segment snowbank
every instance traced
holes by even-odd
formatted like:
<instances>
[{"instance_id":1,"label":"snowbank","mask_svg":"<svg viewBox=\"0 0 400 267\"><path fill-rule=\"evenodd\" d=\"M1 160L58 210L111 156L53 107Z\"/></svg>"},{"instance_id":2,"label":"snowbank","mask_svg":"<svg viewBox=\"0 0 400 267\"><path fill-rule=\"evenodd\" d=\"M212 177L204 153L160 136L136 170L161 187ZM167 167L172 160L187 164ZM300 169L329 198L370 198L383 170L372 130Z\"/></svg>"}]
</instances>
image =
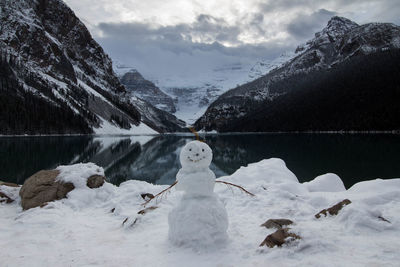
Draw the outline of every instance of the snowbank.
<instances>
[{"instance_id":1,"label":"snowbank","mask_svg":"<svg viewBox=\"0 0 400 267\"><path fill-rule=\"evenodd\" d=\"M62 166L56 167L60 172L55 181L66 183L70 183L74 184L75 188L86 188L87 179L93 175L97 175L104 176L104 168L100 167L93 163L78 163L78 164Z\"/></svg>"},{"instance_id":2,"label":"snowbank","mask_svg":"<svg viewBox=\"0 0 400 267\"><path fill-rule=\"evenodd\" d=\"M344 185L340 177L335 174L331 173L321 175L317 177L313 180L312 181L303 183L307 188L310 192L337 192L344 191L346 190Z\"/></svg>"},{"instance_id":3,"label":"snowbank","mask_svg":"<svg viewBox=\"0 0 400 267\"><path fill-rule=\"evenodd\" d=\"M237 190L218 183L215 190L228 211L229 221L228 235L230 239L226 247L214 251L200 252L172 246L168 241L168 214L181 198L183 193L174 190L160 201L149 202L159 207L143 215L136 214L142 208L141 193L156 193L167 187L134 180L123 183L118 187L108 183L97 189L81 189L70 192L67 199L50 203L43 208L34 208L23 212L17 201L11 204L0 204L0 258L3 266L85 266L89 265L110 266L267 266L273 264L284 266L397 266L400 261L398 250L400 243L400 179L374 180L359 183L347 190L338 190L340 186L330 188L331 182L338 186L339 179L329 174L305 184L299 183L296 177L280 159L269 159L240 168L233 175L219 178L222 180L239 184L257 196L252 197ZM257 247L266 236L274 231L259 226L270 218L288 218L296 223L290 228L303 239L279 248ZM317 219L313 216L322 209L329 207L346 198L353 202L345 207L336 215ZM126 224L121 223L127 218Z\"/></svg>"}]
</instances>

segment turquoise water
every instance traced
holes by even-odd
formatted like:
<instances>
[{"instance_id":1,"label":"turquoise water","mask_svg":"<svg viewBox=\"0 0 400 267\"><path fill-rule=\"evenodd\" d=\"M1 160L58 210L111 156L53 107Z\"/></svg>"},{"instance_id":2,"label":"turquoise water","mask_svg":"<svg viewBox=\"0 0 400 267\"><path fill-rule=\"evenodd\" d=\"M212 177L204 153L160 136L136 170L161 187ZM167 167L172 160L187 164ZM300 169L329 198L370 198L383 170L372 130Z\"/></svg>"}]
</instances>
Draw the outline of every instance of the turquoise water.
<instances>
[{"instance_id":1,"label":"turquoise water","mask_svg":"<svg viewBox=\"0 0 400 267\"><path fill-rule=\"evenodd\" d=\"M229 135L210 135L203 137L213 150L214 156L211 169L216 173L217 177L231 174L241 166L267 158L276 157L283 159L289 168L298 178L302 182L311 180L318 175L330 172L337 173L348 187L359 181L380 178L400 178L400 135L366 135L311 134L231 134ZM94 162L105 169L107 179L112 183L117 184L130 179L142 180L158 184L170 184L175 180L175 176L180 167L179 160L179 153L181 146L194 138L190 136L163 135L163 136L98 137L86 136L6 137L0 138L0 180L22 184L27 177L40 170L54 168L61 164L71 164L81 162Z\"/></svg>"}]
</instances>

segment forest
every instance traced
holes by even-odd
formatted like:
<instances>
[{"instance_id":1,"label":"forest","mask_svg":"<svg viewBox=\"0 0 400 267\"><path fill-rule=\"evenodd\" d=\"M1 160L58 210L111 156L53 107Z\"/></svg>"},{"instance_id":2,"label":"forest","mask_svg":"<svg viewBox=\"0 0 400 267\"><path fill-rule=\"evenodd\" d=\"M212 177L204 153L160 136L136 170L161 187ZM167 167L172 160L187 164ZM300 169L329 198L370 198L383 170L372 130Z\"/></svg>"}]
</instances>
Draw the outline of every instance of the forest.
<instances>
[{"instance_id":1,"label":"forest","mask_svg":"<svg viewBox=\"0 0 400 267\"><path fill-rule=\"evenodd\" d=\"M327 70L316 71L306 74L300 74L271 84L271 92L287 92L273 100L267 100L258 105L254 111L239 119L231 121L223 125L219 130L223 132L235 131L246 132L270 132L337 131L400 131L400 49L394 49L363 56L357 56Z\"/></svg>"},{"instance_id":2,"label":"forest","mask_svg":"<svg viewBox=\"0 0 400 267\"><path fill-rule=\"evenodd\" d=\"M26 134L30 135L37 134L86 134L93 133L87 122L82 116L77 114L64 102L55 97L50 86L40 83L32 73L27 74L25 83L37 89L40 89L40 93L31 91L24 88L23 84L19 81L15 75L15 70L22 69L21 64L11 56L1 52L0 58L0 134L5 135L21 135ZM95 120L94 115L89 113L85 115L91 120ZM83 94L82 97L88 97Z\"/></svg>"}]
</instances>

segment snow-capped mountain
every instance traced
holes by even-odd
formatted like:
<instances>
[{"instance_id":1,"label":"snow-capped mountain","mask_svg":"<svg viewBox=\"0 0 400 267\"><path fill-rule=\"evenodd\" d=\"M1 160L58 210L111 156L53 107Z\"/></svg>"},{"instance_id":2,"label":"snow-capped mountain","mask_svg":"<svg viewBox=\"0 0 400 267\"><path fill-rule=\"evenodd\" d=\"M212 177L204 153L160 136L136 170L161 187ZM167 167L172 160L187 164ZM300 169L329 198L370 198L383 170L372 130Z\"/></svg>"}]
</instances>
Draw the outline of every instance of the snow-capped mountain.
<instances>
[{"instance_id":1,"label":"snow-capped mountain","mask_svg":"<svg viewBox=\"0 0 400 267\"><path fill-rule=\"evenodd\" d=\"M121 83L125 86L128 91L140 98L148 102L159 109L164 110L170 113L176 112L173 98L166 94L157 87L154 83L143 78L143 77L136 69L131 69L121 76L120 79Z\"/></svg>"},{"instance_id":2,"label":"snow-capped mountain","mask_svg":"<svg viewBox=\"0 0 400 267\"><path fill-rule=\"evenodd\" d=\"M182 130L183 122L139 99L132 93L127 91L113 72L111 59L91 36L84 24L77 18L72 10L61 0L43 0L21 1L5 0L0 2L1 18L0 23L1 81L1 99L12 104L3 106L0 113L1 133L9 134L76 133L97 133L101 134L114 133L151 133L177 131ZM20 107L18 117L14 111L15 107Z\"/></svg>"},{"instance_id":3,"label":"snow-capped mountain","mask_svg":"<svg viewBox=\"0 0 400 267\"><path fill-rule=\"evenodd\" d=\"M315 38L297 48L295 56L281 66L272 70L267 74L251 82L227 91L208 107L207 111L195 124L198 129L225 131L239 131L328 130L339 130L353 127L365 130L368 125L360 126L339 124L322 130L324 123L308 123L298 129L294 127L283 127L284 122L279 123L279 109L292 109L288 114L289 119L296 117L289 115L291 111L298 115L294 110L297 106L299 110L315 108L307 105L308 101L310 105L316 97L308 100L302 98L306 103L300 103L300 95L306 92L311 94L310 90L320 82L320 87L315 89L318 92L327 93L326 97L336 102L337 108L340 109L340 99L336 99L343 86L336 86L337 92L332 91L329 95L323 87L330 88L333 84L328 76L334 73L344 84L351 81L352 77L347 77L343 71L351 67L360 69L362 67L370 69L363 71L373 73L379 77L362 73L366 78L373 79L368 86L378 82L383 76L379 74L377 68L374 64L377 59L368 56L383 52L382 61L394 62L395 55L386 55L388 53L397 51L400 47L400 27L393 24L383 23L371 23L363 25L359 25L345 18L339 17L333 17L322 31L315 34ZM358 88L361 83L348 85L347 93L359 93ZM269 123L264 113L277 114L276 123ZM251 128L245 124L255 117L260 117ZM383 65L381 69L386 70L385 75L394 70ZM360 99L361 95L353 95L354 99ZM372 61L363 66L356 64L363 64L368 60ZM322 114L325 107L321 107L321 111L315 112ZM305 122L309 117L298 119ZM273 107L274 112L265 109ZM350 114L355 114L350 110L346 110ZM376 65L383 64L376 62Z\"/></svg>"},{"instance_id":4,"label":"snow-capped mountain","mask_svg":"<svg viewBox=\"0 0 400 267\"><path fill-rule=\"evenodd\" d=\"M189 124L193 124L205 111L209 105L222 94L228 90L238 85L246 83L264 75L270 70L280 65L295 55L292 53L286 53L273 60L260 59L257 63L237 63L220 66L209 70L196 73L179 73L165 75L154 73L145 77L145 83L152 86L150 86L149 92L141 92L138 96L163 110L169 111L179 118L185 121ZM128 73L135 67L119 62L115 62L114 69L120 78L123 84L129 89L128 82L123 79L124 75L134 76ZM170 104L173 99L174 107ZM151 93L156 89L158 93ZM139 87L134 83L134 88ZM140 79L144 78L140 74ZM157 90L159 88L161 92Z\"/></svg>"}]
</instances>

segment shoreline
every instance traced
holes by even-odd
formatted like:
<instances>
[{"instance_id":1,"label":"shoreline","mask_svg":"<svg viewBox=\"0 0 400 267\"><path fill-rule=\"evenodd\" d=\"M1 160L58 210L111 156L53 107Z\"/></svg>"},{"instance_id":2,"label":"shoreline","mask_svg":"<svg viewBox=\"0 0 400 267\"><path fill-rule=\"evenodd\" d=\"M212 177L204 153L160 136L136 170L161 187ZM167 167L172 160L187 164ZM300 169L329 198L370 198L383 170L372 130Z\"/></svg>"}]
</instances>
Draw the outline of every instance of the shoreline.
<instances>
[{"instance_id":1,"label":"shoreline","mask_svg":"<svg viewBox=\"0 0 400 267\"><path fill-rule=\"evenodd\" d=\"M265 132L198 132L199 135L254 135L271 134L269 135L278 134L330 134L353 135L361 134L365 135L384 134L400 135L400 130L382 131L368 130L370 131L287 131ZM161 136L165 135L188 136L192 136L194 133L182 132L174 132L170 133L146 134L40 134L30 135L26 134L18 135L4 135L0 134L0 138L5 137L74 137L78 136L99 137L137 136Z\"/></svg>"}]
</instances>

